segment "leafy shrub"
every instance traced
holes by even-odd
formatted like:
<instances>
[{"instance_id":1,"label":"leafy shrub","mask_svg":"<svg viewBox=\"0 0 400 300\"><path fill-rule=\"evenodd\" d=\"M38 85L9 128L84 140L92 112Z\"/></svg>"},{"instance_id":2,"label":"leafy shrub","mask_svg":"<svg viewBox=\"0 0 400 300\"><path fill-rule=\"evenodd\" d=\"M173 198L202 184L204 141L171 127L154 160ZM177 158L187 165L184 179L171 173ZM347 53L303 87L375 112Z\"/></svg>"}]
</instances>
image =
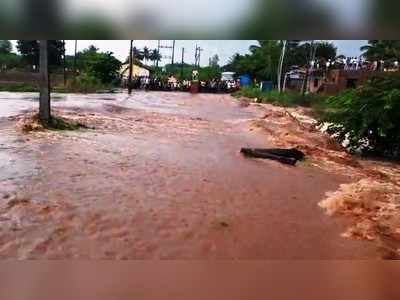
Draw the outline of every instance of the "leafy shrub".
<instances>
[{"instance_id":1,"label":"leafy shrub","mask_svg":"<svg viewBox=\"0 0 400 300\"><path fill-rule=\"evenodd\" d=\"M38 92L39 90L39 89L36 85L28 83L14 83L16 84L12 84L0 85L0 91L15 92Z\"/></svg>"},{"instance_id":2,"label":"leafy shrub","mask_svg":"<svg viewBox=\"0 0 400 300\"><path fill-rule=\"evenodd\" d=\"M268 92L262 92L259 88L255 87L245 87L239 91L234 94L235 97L246 97L254 99L257 98L259 102L266 103L270 103L276 105L287 107L296 106L312 106L316 103L321 102L321 96L312 94L306 95L304 96L298 93L294 92L288 92L280 93L275 90Z\"/></svg>"},{"instance_id":3,"label":"leafy shrub","mask_svg":"<svg viewBox=\"0 0 400 300\"><path fill-rule=\"evenodd\" d=\"M376 154L380 154L392 156L398 156L400 153L400 74L389 74L382 77L375 77L368 81L365 85L353 90L348 90L338 96L332 97L327 100L327 108L324 114L324 120L333 124L329 128L330 132L336 134L340 140L348 139L350 142L350 147L354 150L358 149L364 152L372 152Z\"/></svg>"},{"instance_id":4,"label":"leafy shrub","mask_svg":"<svg viewBox=\"0 0 400 300\"><path fill-rule=\"evenodd\" d=\"M70 89L73 91L86 93L95 92L106 88L106 86L102 84L101 80L92 75L85 73L83 73L74 79L71 84Z\"/></svg>"},{"instance_id":5,"label":"leafy shrub","mask_svg":"<svg viewBox=\"0 0 400 300\"><path fill-rule=\"evenodd\" d=\"M259 88L251 87L243 87L238 91L234 93L234 96L239 98L239 97L256 98L261 98L262 94L262 93Z\"/></svg>"},{"instance_id":6,"label":"leafy shrub","mask_svg":"<svg viewBox=\"0 0 400 300\"><path fill-rule=\"evenodd\" d=\"M101 80L101 82L105 84L109 84L116 80L119 76L118 72L121 67L121 62L113 56L111 52L104 53L99 53L96 55L96 59L92 60L88 68L88 73Z\"/></svg>"}]
</instances>

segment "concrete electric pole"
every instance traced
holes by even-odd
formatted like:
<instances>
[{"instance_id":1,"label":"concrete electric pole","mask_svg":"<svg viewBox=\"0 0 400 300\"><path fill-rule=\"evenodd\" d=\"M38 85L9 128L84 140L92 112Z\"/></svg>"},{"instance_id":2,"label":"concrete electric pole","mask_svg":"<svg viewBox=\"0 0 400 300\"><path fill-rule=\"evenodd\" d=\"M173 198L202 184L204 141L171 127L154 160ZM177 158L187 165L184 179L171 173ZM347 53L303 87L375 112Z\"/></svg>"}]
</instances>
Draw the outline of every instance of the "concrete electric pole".
<instances>
[{"instance_id":1,"label":"concrete electric pole","mask_svg":"<svg viewBox=\"0 0 400 300\"><path fill-rule=\"evenodd\" d=\"M129 66L128 89L128 93L131 94L132 92L132 82L133 64L133 40L130 40L130 44L129 61Z\"/></svg>"},{"instance_id":2,"label":"concrete electric pole","mask_svg":"<svg viewBox=\"0 0 400 300\"><path fill-rule=\"evenodd\" d=\"M51 119L50 102L50 82L49 77L48 54L48 40L40 40L40 84L39 82L40 88L39 111L39 119L45 124L49 124Z\"/></svg>"}]
</instances>

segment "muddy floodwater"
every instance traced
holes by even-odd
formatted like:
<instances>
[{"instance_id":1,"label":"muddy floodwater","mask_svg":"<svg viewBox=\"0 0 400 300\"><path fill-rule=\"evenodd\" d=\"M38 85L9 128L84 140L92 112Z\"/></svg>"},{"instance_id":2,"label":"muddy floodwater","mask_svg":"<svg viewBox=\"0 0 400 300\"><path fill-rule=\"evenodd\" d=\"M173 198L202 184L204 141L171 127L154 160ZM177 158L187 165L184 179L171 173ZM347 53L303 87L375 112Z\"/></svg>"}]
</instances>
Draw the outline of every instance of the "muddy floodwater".
<instances>
[{"instance_id":1,"label":"muddy floodwater","mask_svg":"<svg viewBox=\"0 0 400 300\"><path fill-rule=\"evenodd\" d=\"M327 192L337 190L339 185L350 181L351 177L331 173L306 163L291 167L272 161L245 159L239 152L241 147L273 147L260 132L249 130L249 124L266 113L260 107L252 105L245 107L229 95L192 95L184 93L136 92L130 96L124 93L87 95L54 95L53 106L56 113L87 122L89 128L75 131L51 131L24 133L18 130L17 117L37 109L37 94L0 93L0 258L37 259L99 258L112 259L359 259L377 257L376 251L371 243L342 238L345 221L327 216L318 205Z\"/></svg>"}]
</instances>

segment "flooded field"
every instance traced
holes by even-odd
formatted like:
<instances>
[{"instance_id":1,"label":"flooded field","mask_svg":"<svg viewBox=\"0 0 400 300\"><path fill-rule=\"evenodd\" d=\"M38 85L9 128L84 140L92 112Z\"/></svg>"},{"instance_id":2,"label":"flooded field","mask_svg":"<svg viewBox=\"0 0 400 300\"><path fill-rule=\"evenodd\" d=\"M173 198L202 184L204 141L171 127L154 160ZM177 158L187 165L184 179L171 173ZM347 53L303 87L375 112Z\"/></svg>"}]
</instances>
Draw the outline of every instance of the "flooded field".
<instances>
[{"instance_id":1,"label":"flooded field","mask_svg":"<svg viewBox=\"0 0 400 300\"><path fill-rule=\"evenodd\" d=\"M239 152L241 147L264 147L282 145L288 135L277 136L265 129L272 123L278 131L277 123L268 122L276 112L268 107L255 105L244 106L227 95L194 95L179 93L138 92L130 96L124 93L87 95L54 95L53 108L58 115L81 122L89 128L75 131L42 131L22 133L17 126L25 114L37 109L37 94L0 93L0 258L39 259L95 258L118 259L358 259L379 257L375 244L362 240L346 239L341 236L349 222L345 219L329 217L318 205L326 197L326 193L337 191L341 185L353 182L354 174L350 172L331 172L329 167L322 167L308 161L291 168L276 162L246 159ZM303 149L307 155L312 155L309 149Z\"/></svg>"}]
</instances>

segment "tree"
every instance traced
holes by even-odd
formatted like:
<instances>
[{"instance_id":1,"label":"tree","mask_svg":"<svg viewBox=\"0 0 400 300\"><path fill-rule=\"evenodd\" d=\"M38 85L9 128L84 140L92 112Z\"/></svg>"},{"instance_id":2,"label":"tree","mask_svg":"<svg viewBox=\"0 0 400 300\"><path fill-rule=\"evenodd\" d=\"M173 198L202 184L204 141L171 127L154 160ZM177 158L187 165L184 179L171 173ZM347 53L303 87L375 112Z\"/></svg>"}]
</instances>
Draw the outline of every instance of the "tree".
<instances>
[{"instance_id":1,"label":"tree","mask_svg":"<svg viewBox=\"0 0 400 300\"><path fill-rule=\"evenodd\" d=\"M247 74L255 78L263 80L270 80L276 83L277 79L277 73L282 46L281 42L273 40L267 40L265 41L259 41L259 45L253 45L249 47L250 54L243 55L235 54L227 65L223 67L223 70L236 72L238 74Z\"/></svg>"},{"instance_id":2,"label":"tree","mask_svg":"<svg viewBox=\"0 0 400 300\"><path fill-rule=\"evenodd\" d=\"M207 67L205 67L200 69L199 72L199 80L204 81L209 81L213 79L217 79L221 78L221 72L219 67L211 66Z\"/></svg>"},{"instance_id":3,"label":"tree","mask_svg":"<svg viewBox=\"0 0 400 300\"><path fill-rule=\"evenodd\" d=\"M25 61L27 61L30 65L35 66L39 66L39 42L36 40L17 40L17 48L20 53ZM63 45L62 40L50 40L46 43L48 43L48 60L49 66L58 66L62 65Z\"/></svg>"},{"instance_id":4,"label":"tree","mask_svg":"<svg viewBox=\"0 0 400 300\"><path fill-rule=\"evenodd\" d=\"M77 53L76 58L76 65L79 71L83 71L84 72L88 70L89 68L97 58L99 49L92 45L91 44L88 48L81 51Z\"/></svg>"},{"instance_id":5,"label":"tree","mask_svg":"<svg viewBox=\"0 0 400 300\"><path fill-rule=\"evenodd\" d=\"M157 49L155 49L151 51L149 59L155 63L156 63L160 61L161 61L162 57L160 53Z\"/></svg>"},{"instance_id":6,"label":"tree","mask_svg":"<svg viewBox=\"0 0 400 300\"><path fill-rule=\"evenodd\" d=\"M49 46L47 40L41 40L40 43L40 83L40 88L39 111L39 119L45 124L49 124L51 119L50 102L50 93L49 70Z\"/></svg>"},{"instance_id":7,"label":"tree","mask_svg":"<svg viewBox=\"0 0 400 300\"><path fill-rule=\"evenodd\" d=\"M21 64L21 57L14 53L9 53L7 54L0 54L0 69L5 70L15 68L20 66Z\"/></svg>"},{"instance_id":8,"label":"tree","mask_svg":"<svg viewBox=\"0 0 400 300\"><path fill-rule=\"evenodd\" d=\"M328 99L323 121L328 121L330 133L335 133L340 140L348 140L353 150L373 151L377 154L382 154L399 157L400 153L400 75L395 72L387 72L386 74L372 78L363 85L356 89L350 89L345 91L339 95Z\"/></svg>"},{"instance_id":9,"label":"tree","mask_svg":"<svg viewBox=\"0 0 400 300\"><path fill-rule=\"evenodd\" d=\"M14 68L20 65L20 57L16 54L11 52L12 50L12 45L10 41L8 40L0 40L0 70L4 70Z\"/></svg>"},{"instance_id":10,"label":"tree","mask_svg":"<svg viewBox=\"0 0 400 300\"><path fill-rule=\"evenodd\" d=\"M11 53L12 49L12 45L10 41L8 40L0 40L0 54L7 54Z\"/></svg>"},{"instance_id":11,"label":"tree","mask_svg":"<svg viewBox=\"0 0 400 300\"><path fill-rule=\"evenodd\" d=\"M333 43L327 42L317 42L316 45L316 58L320 60L324 60L326 61L331 60L335 60L337 57L337 48Z\"/></svg>"},{"instance_id":12,"label":"tree","mask_svg":"<svg viewBox=\"0 0 400 300\"><path fill-rule=\"evenodd\" d=\"M109 84L118 79L119 75L119 71L121 67L121 62L116 58L114 56L112 52L99 52L99 49L92 45L87 48L77 53L77 57L76 62L79 72L88 75L92 76L99 80L105 84Z\"/></svg>"},{"instance_id":13,"label":"tree","mask_svg":"<svg viewBox=\"0 0 400 300\"><path fill-rule=\"evenodd\" d=\"M333 43L327 42L312 42L294 41L290 41L288 45L288 49L285 61L285 69L288 70L291 66L306 67L309 65L311 56L310 54L315 50L315 59L323 63L329 60L336 60L337 50Z\"/></svg>"},{"instance_id":14,"label":"tree","mask_svg":"<svg viewBox=\"0 0 400 300\"><path fill-rule=\"evenodd\" d=\"M192 71L196 69L198 69L193 65L192 65L184 63L185 64L179 63L180 64L174 63L176 64L166 64L164 68L165 68L165 73L169 75L170 74L174 74L175 77L179 80L191 80L192 76Z\"/></svg>"},{"instance_id":15,"label":"tree","mask_svg":"<svg viewBox=\"0 0 400 300\"><path fill-rule=\"evenodd\" d=\"M364 51L363 56L367 58L368 60L373 61L378 61L382 60L390 62L396 61L400 60L400 40L370 40L366 46L361 47L361 51Z\"/></svg>"},{"instance_id":16,"label":"tree","mask_svg":"<svg viewBox=\"0 0 400 300\"><path fill-rule=\"evenodd\" d=\"M219 59L220 61L218 54L215 54L211 59L210 57L210 61L209 66L211 67L218 68L219 66Z\"/></svg>"},{"instance_id":17,"label":"tree","mask_svg":"<svg viewBox=\"0 0 400 300\"><path fill-rule=\"evenodd\" d=\"M143 54L146 64L149 59L150 57L150 51L148 47L144 47L143 52Z\"/></svg>"},{"instance_id":18,"label":"tree","mask_svg":"<svg viewBox=\"0 0 400 300\"><path fill-rule=\"evenodd\" d=\"M121 62L113 56L113 52L108 52L104 53L100 53L95 61L94 60L89 69L89 73L93 75L104 83L111 83L118 78L119 74L118 72L121 67Z\"/></svg>"},{"instance_id":19,"label":"tree","mask_svg":"<svg viewBox=\"0 0 400 300\"><path fill-rule=\"evenodd\" d=\"M134 58L135 58L141 61L144 59L144 55L142 51L141 51L135 47L133 49L133 54Z\"/></svg>"}]
</instances>

